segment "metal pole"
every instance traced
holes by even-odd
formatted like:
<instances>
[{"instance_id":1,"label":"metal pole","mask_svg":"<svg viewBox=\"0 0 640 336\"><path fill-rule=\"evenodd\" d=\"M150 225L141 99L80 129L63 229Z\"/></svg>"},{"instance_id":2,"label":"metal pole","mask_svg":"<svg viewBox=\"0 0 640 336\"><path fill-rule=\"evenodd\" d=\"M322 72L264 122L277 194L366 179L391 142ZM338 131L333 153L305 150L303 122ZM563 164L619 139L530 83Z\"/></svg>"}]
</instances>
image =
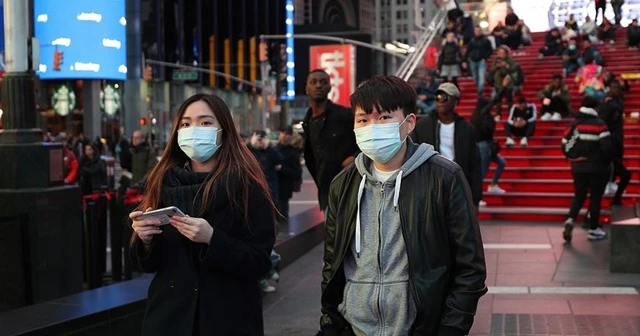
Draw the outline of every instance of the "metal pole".
<instances>
[{"instance_id":1,"label":"metal pole","mask_svg":"<svg viewBox=\"0 0 640 336\"><path fill-rule=\"evenodd\" d=\"M403 59L407 58L407 56L386 49L375 45L355 40L338 37L322 35L308 34L293 34L291 38L298 39L309 39L333 41L338 42L344 44L351 44L362 47L368 48L374 50L392 55L398 58ZM285 39L288 37L285 35L260 35L261 39Z\"/></svg>"},{"instance_id":2,"label":"metal pole","mask_svg":"<svg viewBox=\"0 0 640 336\"><path fill-rule=\"evenodd\" d=\"M29 62L30 56L28 52L29 27L28 0L4 0L5 67L5 73L2 86L3 108L3 117L4 129L0 131L0 143L33 143L42 141L41 131L36 126L35 90L33 78L29 68Z\"/></svg>"},{"instance_id":3,"label":"metal pole","mask_svg":"<svg viewBox=\"0 0 640 336\"><path fill-rule=\"evenodd\" d=\"M223 72L216 71L202 68L185 65L178 64L148 59L144 61L148 64L154 64L162 66L193 71L210 74L213 74L221 76L226 76L236 81L261 89L262 87L261 85L233 76L227 75Z\"/></svg>"}]
</instances>

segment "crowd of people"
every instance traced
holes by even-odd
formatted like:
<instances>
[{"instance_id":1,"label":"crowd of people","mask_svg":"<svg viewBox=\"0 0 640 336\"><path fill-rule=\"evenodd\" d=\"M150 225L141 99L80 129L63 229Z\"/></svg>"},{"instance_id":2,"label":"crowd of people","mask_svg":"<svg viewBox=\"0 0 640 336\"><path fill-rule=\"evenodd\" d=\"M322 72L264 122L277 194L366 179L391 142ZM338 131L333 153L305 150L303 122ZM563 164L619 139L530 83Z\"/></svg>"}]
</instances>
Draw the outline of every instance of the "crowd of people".
<instances>
[{"instance_id":1,"label":"crowd of people","mask_svg":"<svg viewBox=\"0 0 640 336\"><path fill-rule=\"evenodd\" d=\"M599 116L616 134L617 157L613 165L612 176L602 192L615 195L611 205L620 204L621 197L628 183L629 173L623 164L622 149L624 105L624 92L629 90L629 83L605 68L605 60L597 45L607 42L614 43L616 36L615 30L620 29L620 8L623 1L612 1L616 20L614 24L603 17L601 26L598 26L588 15L581 26L571 14L562 29L555 28L547 32L543 46L539 51L539 58L550 56L560 56L559 66L563 69L552 75L550 82L540 90L537 96L539 101L529 101L522 95L525 74L513 56L516 50L532 43L530 30L512 9L508 8L504 23L499 22L490 34L485 34L479 25L475 27L471 36L460 33L467 31L468 23L450 20L442 33L443 40L435 69L423 69L416 71L412 82L418 94L417 106L422 114L436 115L436 91L441 83L449 82L457 86L459 77L466 76L473 78L477 91L478 103L471 120L478 132L478 145L482 162L481 181L486 175L491 161L498 165L486 192L493 193L506 193L498 184L507 161L499 153L502 145L510 147L515 145L518 137L520 146L526 147L530 138L535 136L536 121L557 121L581 115L570 106L571 95L565 80L573 75L581 96L593 97L598 103ZM631 49L638 49L640 41L640 28L636 19L627 28L627 46ZM497 143L493 136L497 122L502 122L506 137L504 144ZM503 98L509 112L506 120L502 118ZM484 97L486 83L492 87L490 97ZM487 205L484 201L479 201L481 206ZM487 118L493 118L495 122L489 122ZM493 56L493 63L489 65L489 61Z\"/></svg>"}]
</instances>

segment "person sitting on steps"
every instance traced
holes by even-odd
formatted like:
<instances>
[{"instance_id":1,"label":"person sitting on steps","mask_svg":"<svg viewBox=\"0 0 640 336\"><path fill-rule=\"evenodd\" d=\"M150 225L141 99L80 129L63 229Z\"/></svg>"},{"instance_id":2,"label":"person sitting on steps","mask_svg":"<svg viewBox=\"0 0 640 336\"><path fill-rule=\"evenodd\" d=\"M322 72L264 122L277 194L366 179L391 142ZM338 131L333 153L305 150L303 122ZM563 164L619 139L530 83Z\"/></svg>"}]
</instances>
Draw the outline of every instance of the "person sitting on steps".
<instances>
[{"instance_id":1,"label":"person sitting on steps","mask_svg":"<svg viewBox=\"0 0 640 336\"><path fill-rule=\"evenodd\" d=\"M504 124L504 128L506 137L506 146L513 146L515 143L511 135L521 137L520 145L525 148L528 144L528 138L532 136L535 130L537 111L535 104L529 104L525 97L519 97L517 105L513 105L510 111L508 119Z\"/></svg>"}]
</instances>

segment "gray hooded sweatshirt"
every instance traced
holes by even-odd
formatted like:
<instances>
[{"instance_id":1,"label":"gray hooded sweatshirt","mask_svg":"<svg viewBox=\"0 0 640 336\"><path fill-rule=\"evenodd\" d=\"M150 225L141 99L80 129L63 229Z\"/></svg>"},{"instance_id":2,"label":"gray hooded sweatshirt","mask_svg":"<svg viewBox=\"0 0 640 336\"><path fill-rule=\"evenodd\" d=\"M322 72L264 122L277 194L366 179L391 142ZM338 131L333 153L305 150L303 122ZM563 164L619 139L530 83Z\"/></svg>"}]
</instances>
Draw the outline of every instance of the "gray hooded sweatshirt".
<instances>
[{"instance_id":1,"label":"gray hooded sweatshirt","mask_svg":"<svg viewBox=\"0 0 640 336\"><path fill-rule=\"evenodd\" d=\"M358 206L355 238L350 247L351 251L345 256L344 267L346 282L343 301L338 307L339 311L351 325L355 334L368 336L407 335L416 317L416 308L409 284L409 264L399 216L398 202L403 178L409 175L430 158L437 154L432 145L422 144L416 148L408 141L410 150L416 149L414 153L409 152L402 167L384 183L376 181L371 173L372 161L361 153L356 159L355 164L358 171L363 177L358 190Z\"/></svg>"}]
</instances>

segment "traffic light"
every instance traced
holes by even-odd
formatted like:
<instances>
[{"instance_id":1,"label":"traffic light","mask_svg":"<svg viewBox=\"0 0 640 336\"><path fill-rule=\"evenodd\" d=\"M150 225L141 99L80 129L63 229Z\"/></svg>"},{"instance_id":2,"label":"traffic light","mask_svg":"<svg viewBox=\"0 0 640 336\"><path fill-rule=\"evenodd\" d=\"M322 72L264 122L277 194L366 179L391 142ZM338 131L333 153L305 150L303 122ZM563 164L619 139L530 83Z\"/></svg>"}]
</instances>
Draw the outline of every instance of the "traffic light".
<instances>
[{"instance_id":1,"label":"traffic light","mask_svg":"<svg viewBox=\"0 0 640 336\"><path fill-rule=\"evenodd\" d=\"M53 69L54 71L58 71L62 70L60 68L61 64L63 64L63 52L61 51L56 50L55 52L54 50L53 65Z\"/></svg>"},{"instance_id":2,"label":"traffic light","mask_svg":"<svg viewBox=\"0 0 640 336\"><path fill-rule=\"evenodd\" d=\"M143 77L144 81L149 82L151 82L153 78L153 71L151 66L147 65L144 70Z\"/></svg>"},{"instance_id":3,"label":"traffic light","mask_svg":"<svg viewBox=\"0 0 640 336\"><path fill-rule=\"evenodd\" d=\"M259 45L259 61L262 62L267 62L268 60L268 48L266 43L262 42L260 42Z\"/></svg>"},{"instance_id":4,"label":"traffic light","mask_svg":"<svg viewBox=\"0 0 640 336\"><path fill-rule=\"evenodd\" d=\"M145 117L141 117L139 120L139 125L142 126L146 126L147 122L147 119Z\"/></svg>"}]
</instances>

